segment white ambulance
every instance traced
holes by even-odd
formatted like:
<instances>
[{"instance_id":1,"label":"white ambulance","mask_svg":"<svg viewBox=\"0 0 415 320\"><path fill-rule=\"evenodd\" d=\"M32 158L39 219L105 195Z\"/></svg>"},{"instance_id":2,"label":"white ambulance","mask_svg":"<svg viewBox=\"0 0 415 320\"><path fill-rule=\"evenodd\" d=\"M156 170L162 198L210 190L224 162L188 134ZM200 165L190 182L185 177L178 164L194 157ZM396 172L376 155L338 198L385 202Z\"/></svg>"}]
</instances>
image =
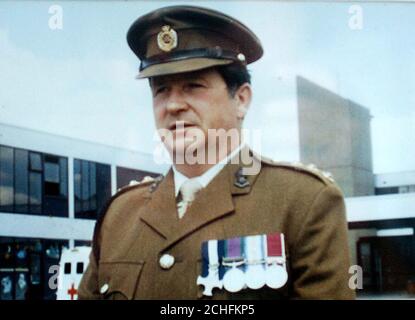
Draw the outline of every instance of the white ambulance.
<instances>
[{"instance_id":1,"label":"white ambulance","mask_svg":"<svg viewBox=\"0 0 415 320\"><path fill-rule=\"evenodd\" d=\"M57 296L57 300L77 300L78 294L78 287L81 280L82 276L86 269L88 265L89 261L89 255L91 251L91 247L83 246L85 247L77 247L70 249L64 248L62 252L60 261L59 266L58 283Z\"/></svg>"}]
</instances>

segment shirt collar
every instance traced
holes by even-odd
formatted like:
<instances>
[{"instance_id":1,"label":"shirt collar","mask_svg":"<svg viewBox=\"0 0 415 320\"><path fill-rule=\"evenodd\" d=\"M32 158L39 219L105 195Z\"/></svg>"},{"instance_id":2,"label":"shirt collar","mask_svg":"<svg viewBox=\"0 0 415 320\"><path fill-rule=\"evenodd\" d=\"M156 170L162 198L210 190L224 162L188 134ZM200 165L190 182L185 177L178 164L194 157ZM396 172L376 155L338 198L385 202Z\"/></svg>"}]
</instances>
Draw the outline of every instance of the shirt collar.
<instances>
[{"instance_id":1,"label":"shirt collar","mask_svg":"<svg viewBox=\"0 0 415 320\"><path fill-rule=\"evenodd\" d=\"M223 159L205 172L201 175L193 178L197 179L204 189L213 179L234 156L243 148L244 144L240 144L239 146ZM180 188L185 181L190 179L184 175L177 170L173 164L172 168L174 173L175 195L177 198Z\"/></svg>"}]
</instances>

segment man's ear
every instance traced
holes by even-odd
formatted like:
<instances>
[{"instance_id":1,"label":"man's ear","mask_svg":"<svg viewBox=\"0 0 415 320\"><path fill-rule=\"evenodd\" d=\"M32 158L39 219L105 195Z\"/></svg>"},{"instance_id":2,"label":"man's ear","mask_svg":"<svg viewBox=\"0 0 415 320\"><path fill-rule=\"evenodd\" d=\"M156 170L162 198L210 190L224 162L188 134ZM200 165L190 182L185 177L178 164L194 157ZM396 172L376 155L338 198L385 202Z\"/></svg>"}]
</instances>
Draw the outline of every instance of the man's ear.
<instances>
[{"instance_id":1,"label":"man's ear","mask_svg":"<svg viewBox=\"0 0 415 320\"><path fill-rule=\"evenodd\" d=\"M251 86L249 83L244 83L239 87L235 93L234 98L235 100L236 98L237 108L237 116L239 120L243 120L247 112L251 102L252 97L252 93Z\"/></svg>"}]
</instances>

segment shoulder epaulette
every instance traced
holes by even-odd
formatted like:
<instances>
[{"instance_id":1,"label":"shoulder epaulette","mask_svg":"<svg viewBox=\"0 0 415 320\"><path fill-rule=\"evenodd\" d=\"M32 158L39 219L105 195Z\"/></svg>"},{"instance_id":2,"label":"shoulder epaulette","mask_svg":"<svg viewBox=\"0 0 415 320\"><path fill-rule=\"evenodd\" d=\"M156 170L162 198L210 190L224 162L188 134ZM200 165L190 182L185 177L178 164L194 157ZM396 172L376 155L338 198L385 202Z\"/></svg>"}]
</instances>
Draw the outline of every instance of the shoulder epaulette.
<instances>
[{"instance_id":1,"label":"shoulder epaulette","mask_svg":"<svg viewBox=\"0 0 415 320\"><path fill-rule=\"evenodd\" d=\"M157 179L150 176L145 176L141 181L133 180L130 181L129 184L122 187L118 189L116 194L113 196L118 196L118 194L121 194L127 191L132 189L139 188L146 186L155 182L156 180Z\"/></svg>"},{"instance_id":2,"label":"shoulder epaulette","mask_svg":"<svg viewBox=\"0 0 415 320\"><path fill-rule=\"evenodd\" d=\"M300 162L290 162L278 161L265 157L259 155L254 152L254 156L262 162L271 166L288 168L296 171L310 174L317 178L326 184L334 183L334 179L331 173L329 172L318 169L314 164L304 164Z\"/></svg>"}]
</instances>

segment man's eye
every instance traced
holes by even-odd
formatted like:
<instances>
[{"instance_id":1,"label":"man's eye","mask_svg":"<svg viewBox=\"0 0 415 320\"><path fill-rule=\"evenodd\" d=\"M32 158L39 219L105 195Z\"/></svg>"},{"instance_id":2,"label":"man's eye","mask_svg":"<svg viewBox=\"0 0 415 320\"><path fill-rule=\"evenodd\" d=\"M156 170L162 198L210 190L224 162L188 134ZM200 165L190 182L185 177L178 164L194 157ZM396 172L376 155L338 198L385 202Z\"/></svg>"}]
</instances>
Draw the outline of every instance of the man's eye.
<instances>
[{"instance_id":1,"label":"man's eye","mask_svg":"<svg viewBox=\"0 0 415 320\"><path fill-rule=\"evenodd\" d=\"M167 89L168 88L164 86L162 87L157 87L154 91L154 95L157 95L166 91Z\"/></svg>"},{"instance_id":2,"label":"man's eye","mask_svg":"<svg viewBox=\"0 0 415 320\"><path fill-rule=\"evenodd\" d=\"M195 83L196 82L192 83L189 83L185 86L189 89L194 89L203 88L205 87L201 84L199 83Z\"/></svg>"}]
</instances>

